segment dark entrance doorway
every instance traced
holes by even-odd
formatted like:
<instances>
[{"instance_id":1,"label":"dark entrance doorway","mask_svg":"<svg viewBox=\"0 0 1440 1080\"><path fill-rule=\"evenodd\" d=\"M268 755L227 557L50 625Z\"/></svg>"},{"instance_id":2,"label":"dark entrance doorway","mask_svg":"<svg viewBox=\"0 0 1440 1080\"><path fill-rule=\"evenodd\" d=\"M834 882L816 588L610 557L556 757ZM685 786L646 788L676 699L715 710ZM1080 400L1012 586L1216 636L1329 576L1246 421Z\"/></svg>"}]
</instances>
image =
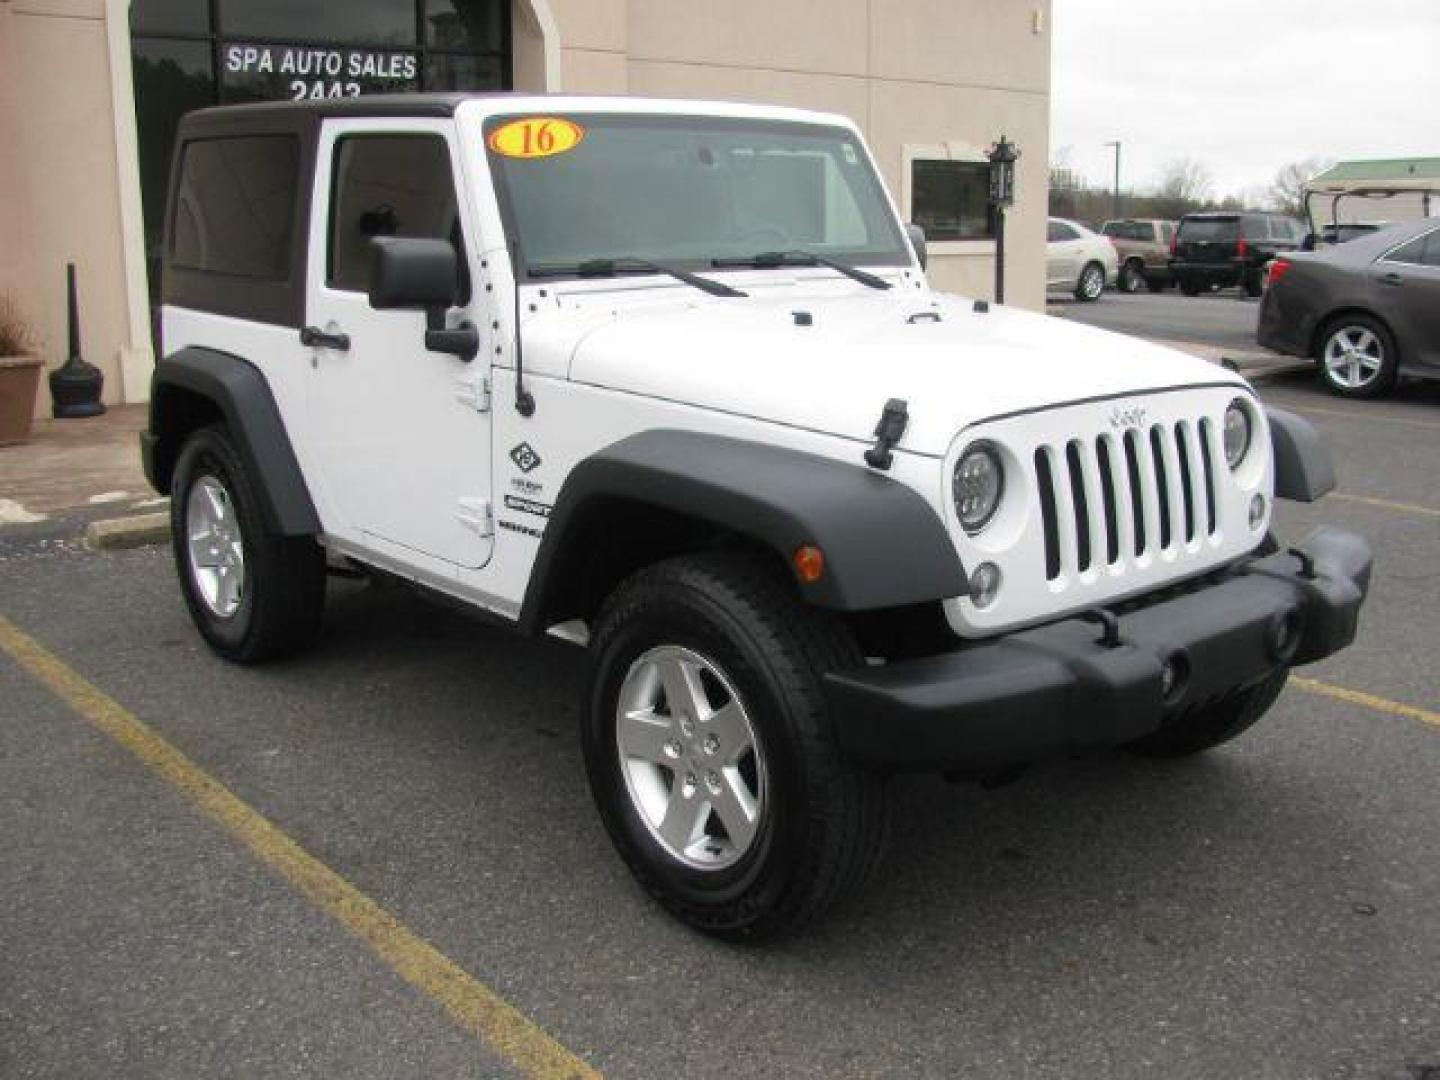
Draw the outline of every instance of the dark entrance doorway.
<instances>
[{"instance_id":1,"label":"dark entrance doorway","mask_svg":"<svg viewBox=\"0 0 1440 1080\"><path fill-rule=\"evenodd\" d=\"M171 154L177 121L187 111L216 104L263 100L356 96L374 92L506 90L512 86L510 0L224 0L133 0L130 15L139 159L148 270L152 296L158 293L159 254Z\"/></svg>"}]
</instances>

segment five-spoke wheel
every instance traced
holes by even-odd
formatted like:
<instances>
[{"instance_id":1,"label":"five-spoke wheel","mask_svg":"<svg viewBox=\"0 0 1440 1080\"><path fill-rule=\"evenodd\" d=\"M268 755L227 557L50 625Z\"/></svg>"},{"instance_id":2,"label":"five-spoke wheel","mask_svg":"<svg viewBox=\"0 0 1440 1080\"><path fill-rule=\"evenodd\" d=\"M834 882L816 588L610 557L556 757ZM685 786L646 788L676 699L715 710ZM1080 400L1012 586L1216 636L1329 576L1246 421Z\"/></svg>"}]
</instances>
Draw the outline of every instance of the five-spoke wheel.
<instances>
[{"instance_id":1,"label":"five-spoke wheel","mask_svg":"<svg viewBox=\"0 0 1440 1080\"><path fill-rule=\"evenodd\" d=\"M1332 391L1342 396L1357 397L1373 397L1387 390L1394 383L1396 368L1395 349L1391 335L1383 325L1370 317L1357 315L1335 322L1321 334L1317 358L1322 379Z\"/></svg>"},{"instance_id":2,"label":"five-spoke wheel","mask_svg":"<svg viewBox=\"0 0 1440 1080\"><path fill-rule=\"evenodd\" d=\"M197 478L190 489L185 512L185 528L190 574L201 599L213 614L220 618L232 618L240 606L245 586L244 542L230 493L214 475L204 475Z\"/></svg>"},{"instance_id":3,"label":"five-spoke wheel","mask_svg":"<svg viewBox=\"0 0 1440 1080\"><path fill-rule=\"evenodd\" d=\"M702 869L716 869L731 865L752 846L766 794L766 768L746 709L729 678L713 662L688 649L669 645L650 649L632 664L620 691L616 712L616 739L620 764L633 805L660 845L680 862Z\"/></svg>"}]
</instances>

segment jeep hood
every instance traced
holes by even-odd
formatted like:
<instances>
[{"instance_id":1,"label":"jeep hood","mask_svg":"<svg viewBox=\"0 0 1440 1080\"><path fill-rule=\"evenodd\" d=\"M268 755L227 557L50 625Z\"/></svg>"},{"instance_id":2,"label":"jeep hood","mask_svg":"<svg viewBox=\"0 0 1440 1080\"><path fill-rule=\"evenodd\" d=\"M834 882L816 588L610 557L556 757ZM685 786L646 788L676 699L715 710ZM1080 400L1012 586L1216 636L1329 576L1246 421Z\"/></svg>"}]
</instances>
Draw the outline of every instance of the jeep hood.
<instances>
[{"instance_id":1,"label":"jeep hood","mask_svg":"<svg viewBox=\"0 0 1440 1080\"><path fill-rule=\"evenodd\" d=\"M988 417L1080 400L1206 383L1243 381L1209 362L1136 339L1000 306L978 313L971 301L922 291L815 296L784 288L781 298L757 293L743 299L668 301L599 311L591 299L585 311L557 312L526 331L527 350L541 351L559 369L568 353L568 375L574 381L867 442L888 399L907 401L910 422L899 449L941 456L961 428Z\"/></svg>"}]
</instances>

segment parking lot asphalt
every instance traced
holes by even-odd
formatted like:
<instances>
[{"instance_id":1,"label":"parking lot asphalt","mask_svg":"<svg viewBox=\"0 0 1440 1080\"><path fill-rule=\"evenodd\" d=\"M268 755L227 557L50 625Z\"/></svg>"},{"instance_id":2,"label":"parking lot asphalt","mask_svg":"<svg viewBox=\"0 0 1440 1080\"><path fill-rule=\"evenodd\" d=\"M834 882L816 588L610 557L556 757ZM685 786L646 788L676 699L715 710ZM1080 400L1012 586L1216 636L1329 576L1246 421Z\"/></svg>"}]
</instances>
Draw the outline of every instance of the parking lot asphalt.
<instances>
[{"instance_id":1,"label":"parking lot asphalt","mask_svg":"<svg viewBox=\"0 0 1440 1080\"><path fill-rule=\"evenodd\" d=\"M1230 353L1250 353L1260 351L1255 339L1259 302L1232 288L1187 298L1174 289L1157 294L1141 293L1129 294L1107 291L1098 301L1086 303L1067 297L1050 297L1049 302L1051 312L1073 321L1150 339L1183 344L1209 345Z\"/></svg>"},{"instance_id":2,"label":"parking lot asphalt","mask_svg":"<svg viewBox=\"0 0 1440 1080\"><path fill-rule=\"evenodd\" d=\"M402 588L335 582L322 646L296 662L241 670L211 656L187 622L165 548L100 554L82 550L58 523L0 530L0 780L0 1077L565 1075L565 1056L534 1057L546 1037L605 1076L1292 1078L1408 1080L1440 1064L1440 684L1433 653L1440 631L1440 392L1421 386L1374 404L1338 402L1301 374L1264 383L1266 400L1301 412L1322 429L1338 457L1341 490L1314 506L1280 505L1278 531L1291 541L1322 520L1365 533L1378 562L1359 642L1294 683L1259 727L1230 746L1189 761L1157 763L1114 754L1038 767L999 790L899 777L893 849L875 887L805 936L765 948L724 946L679 927L645 898L613 854L590 804L575 731L580 653L560 643L531 643L432 606ZM187 758L195 774L166 772L166 755L123 742L130 720ZM455 1001L489 993L524 1019L467 1021ZM318 888L271 848L288 842L339 884ZM426 946L455 968L442 978L413 959ZM209 783L232 792L242 823L224 818ZM248 839L242 824L273 827L269 840ZM33 640L55 663L43 666L20 643Z\"/></svg>"}]
</instances>

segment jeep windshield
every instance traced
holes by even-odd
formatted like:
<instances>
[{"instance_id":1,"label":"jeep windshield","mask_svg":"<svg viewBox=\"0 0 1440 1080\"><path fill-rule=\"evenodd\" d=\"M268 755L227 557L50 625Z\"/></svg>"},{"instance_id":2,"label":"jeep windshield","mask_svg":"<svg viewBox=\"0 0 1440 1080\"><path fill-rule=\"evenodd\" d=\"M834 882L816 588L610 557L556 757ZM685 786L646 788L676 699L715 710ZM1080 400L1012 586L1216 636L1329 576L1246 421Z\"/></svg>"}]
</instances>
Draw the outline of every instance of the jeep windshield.
<instances>
[{"instance_id":1,"label":"jeep windshield","mask_svg":"<svg viewBox=\"0 0 1440 1080\"><path fill-rule=\"evenodd\" d=\"M611 262L635 267L644 261L679 270L807 264L805 258L770 260L760 253L799 252L814 256L813 265L906 266L910 255L882 186L858 138L843 128L758 119L648 114L575 114L552 119L575 130L556 142L541 138L539 125L552 118L536 118L529 134L506 138L525 117L498 117L486 123L487 148L508 236L516 249L522 279L588 276L583 269Z\"/></svg>"}]
</instances>

